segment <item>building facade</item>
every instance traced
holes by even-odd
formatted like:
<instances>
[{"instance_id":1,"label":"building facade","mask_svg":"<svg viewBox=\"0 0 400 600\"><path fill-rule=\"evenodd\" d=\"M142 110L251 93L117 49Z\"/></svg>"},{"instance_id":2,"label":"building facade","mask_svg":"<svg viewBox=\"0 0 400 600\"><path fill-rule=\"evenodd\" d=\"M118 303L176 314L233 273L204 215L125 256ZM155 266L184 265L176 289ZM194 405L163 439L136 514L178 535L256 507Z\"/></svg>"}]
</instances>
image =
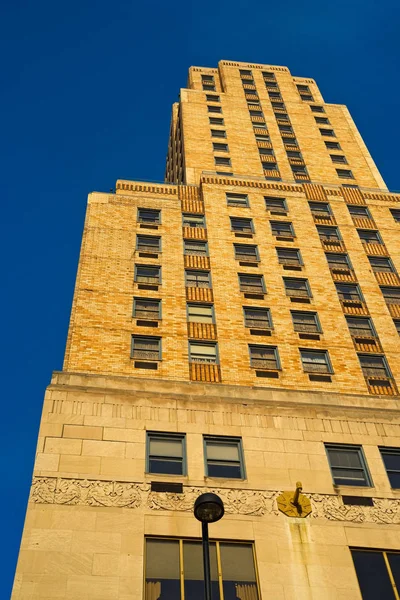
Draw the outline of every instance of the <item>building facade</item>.
<instances>
[{"instance_id":1,"label":"building facade","mask_svg":"<svg viewBox=\"0 0 400 600\"><path fill-rule=\"evenodd\" d=\"M213 598L223 600L321 600L400 599L400 414L399 409L400 351L400 196L389 192L345 106L325 103L314 80L292 76L286 67L221 61L217 69L192 67L178 103L173 106L164 185L118 180L115 193L90 193L63 371L54 373L45 396L33 480L13 594L13 600L62 598L78 600L194 600L203 598L200 527L193 515L194 500L207 489L217 492L225 503L225 517L210 527ZM291 502L298 482L303 484L299 504Z\"/></svg>"}]
</instances>

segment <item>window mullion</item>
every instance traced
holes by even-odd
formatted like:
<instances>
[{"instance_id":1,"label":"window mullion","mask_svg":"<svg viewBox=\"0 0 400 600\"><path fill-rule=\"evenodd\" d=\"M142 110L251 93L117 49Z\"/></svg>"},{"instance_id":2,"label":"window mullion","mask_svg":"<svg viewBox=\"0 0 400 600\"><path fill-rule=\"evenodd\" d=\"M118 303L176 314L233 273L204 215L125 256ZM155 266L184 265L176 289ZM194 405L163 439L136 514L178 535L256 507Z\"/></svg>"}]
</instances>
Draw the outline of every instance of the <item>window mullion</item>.
<instances>
[{"instance_id":1,"label":"window mullion","mask_svg":"<svg viewBox=\"0 0 400 600\"><path fill-rule=\"evenodd\" d=\"M400 596L398 591L396 585L390 566L386 551L382 552L383 556L388 573L389 577L393 590L396 600L400 600Z\"/></svg>"},{"instance_id":2,"label":"window mullion","mask_svg":"<svg viewBox=\"0 0 400 600\"><path fill-rule=\"evenodd\" d=\"M223 582L222 573L222 568L220 550L220 543L218 540L216 543L217 570L218 572L218 582L219 586L220 600L224 600ZM395 599L398 600L398 598Z\"/></svg>"},{"instance_id":3,"label":"window mullion","mask_svg":"<svg viewBox=\"0 0 400 600\"><path fill-rule=\"evenodd\" d=\"M184 564L183 545L183 541L181 538L179 541L179 548L180 568L180 578L181 600L184 600L185 596L184 587Z\"/></svg>"}]
</instances>

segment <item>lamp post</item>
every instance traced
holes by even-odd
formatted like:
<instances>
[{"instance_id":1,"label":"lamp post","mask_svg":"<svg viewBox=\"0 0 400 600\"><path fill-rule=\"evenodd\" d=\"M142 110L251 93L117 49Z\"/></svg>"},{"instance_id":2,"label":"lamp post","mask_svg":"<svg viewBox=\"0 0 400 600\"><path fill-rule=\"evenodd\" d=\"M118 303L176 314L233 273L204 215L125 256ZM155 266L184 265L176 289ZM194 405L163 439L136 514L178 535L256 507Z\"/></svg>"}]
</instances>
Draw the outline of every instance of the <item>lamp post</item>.
<instances>
[{"instance_id":1,"label":"lamp post","mask_svg":"<svg viewBox=\"0 0 400 600\"><path fill-rule=\"evenodd\" d=\"M221 519L224 514L224 506L220 497L213 493L204 493L197 498L194 505L194 515L202 524L203 565L204 571L205 600L212 600L211 591L211 582L210 563L209 548L208 523L212 523Z\"/></svg>"}]
</instances>

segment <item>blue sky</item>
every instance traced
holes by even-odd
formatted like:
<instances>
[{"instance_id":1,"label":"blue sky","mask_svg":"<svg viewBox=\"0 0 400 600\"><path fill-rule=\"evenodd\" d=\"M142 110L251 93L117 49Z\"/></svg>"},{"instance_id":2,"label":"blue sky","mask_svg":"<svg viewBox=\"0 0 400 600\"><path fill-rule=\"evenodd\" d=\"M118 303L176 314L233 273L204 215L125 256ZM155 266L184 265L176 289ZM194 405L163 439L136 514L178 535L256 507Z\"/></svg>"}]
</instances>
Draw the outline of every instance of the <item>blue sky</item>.
<instances>
[{"instance_id":1,"label":"blue sky","mask_svg":"<svg viewBox=\"0 0 400 600\"><path fill-rule=\"evenodd\" d=\"M155 0L149 2L72 0L65 2L7 0L2 3L0 49L2 63L0 109L1 132L2 210L1 246L3 294L2 361L2 453L0 457L3 488L0 511L6 554L1 560L0 598L9 598L25 512L44 391L53 370L61 370L87 196L90 191L110 191L118 178L158 181L163 180L171 103L177 99L179 88L185 86L189 65L216 66L219 59L287 65L294 75L315 77L326 101L347 104L390 189L399 190L397 138L399 134L398 99L400 95L398 29L400 5L396 0L337 0L333 2L287 0L284 4L263 1L248 3L231 0L168 3Z\"/></svg>"}]
</instances>

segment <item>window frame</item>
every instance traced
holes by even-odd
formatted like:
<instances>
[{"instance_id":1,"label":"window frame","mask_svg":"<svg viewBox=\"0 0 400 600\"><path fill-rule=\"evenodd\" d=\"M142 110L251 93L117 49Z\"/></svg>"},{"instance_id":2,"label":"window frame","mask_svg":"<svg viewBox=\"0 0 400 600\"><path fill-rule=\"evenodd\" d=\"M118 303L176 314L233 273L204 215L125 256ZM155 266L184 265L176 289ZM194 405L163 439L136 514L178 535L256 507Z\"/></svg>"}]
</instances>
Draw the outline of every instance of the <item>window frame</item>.
<instances>
[{"instance_id":1,"label":"window frame","mask_svg":"<svg viewBox=\"0 0 400 600\"><path fill-rule=\"evenodd\" d=\"M184 212L183 214L182 212L182 227L187 227L197 229L206 229L206 219L205 214L197 213L188 213ZM192 220L194 221L197 217L199 223L200 223L201 220L201 224L195 224L195 225L188 224L189 221Z\"/></svg>"},{"instance_id":2,"label":"window frame","mask_svg":"<svg viewBox=\"0 0 400 600\"><path fill-rule=\"evenodd\" d=\"M265 207L267 211L280 212L280 214L286 214L289 212L286 198L283 198L271 196L264 196ZM268 202L269 200L278 201L278 202L282 202L283 207L282 211L279 207L268 207Z\"/></svg>"},{"instance_id":3,"label":"window frame","mask_svg":"<svg viewBox=\"0 0 400 600\"><path fill-rule=\"evenodd\" d=\"M357 354L362 372L366 379L380 379L384 380L393 378L387 359L385 355L380 353L367 353L359 352ZM374 358L380 358L383 366L384 375L373 374L369 374L363 370L365 369L363 368L370 369L380 368L379 367L363 366L362 361L363 358L369 359Z\"/></svg>"},{"instance_id":4,"label":"window frame","mask_svg":"<svg viewBox=\"0 0 400 600\"><path fill-rule=\"evenodd\" d=\"M147 475L153 475L173 477L187 477L187 454L186 433L153 431L146 431L146 445L145 450L146 450L145 473ZM182 444L182 474L165 473L161 473L154 471L150 471L150 462L151 458L150 451L151 438L165 439L166 440L170 439L175 441L180 440Z\"/></svg>"},{"instance_id":5,"label":"window frame","mask_svg":"<svg viewBox=\"0 0 400 600\"><path fill-rule=\"evenodd\" d=\"M311 287L308 279L306 278L286 277L282 277L283 281L285 292L286 297L302 298L306 298L306 297L310 299L313 297L312 294ZM287 293L287 289L286 282L289 281L300 281L305 283L305 287L308 294L307 296L301 295L297 296L293 294L293 295Z\"/></svg>"},{"instance_id":6,"label":"window frame","mask_svg":"<svg viewBox=\"0 0 400 600\"><path fill-rule=\"evenodd\" d=\"M230 167L232 166L231 159L230 157L226 157L214 156L214 162L215 166L223 166Z\"/></svg>"},{"instance_id":7,"label":"window frame","mask_svg":"<svg viewBox=\"0 0 400 600\"><path fill-rule=\"evenodd\" d=\"M209 256L208 240L186 239L185 237L183 240L183 252L184 256ZM205 249L205 253L203 254L197 254L192 252L188 252L186 246L187 243L194 244L194 245L199 244L204 245Z\"/></svg>"},{"instance_id":8,"label":"window frame","mask_svg":"<svg viewBox=\"0 0 400 600\"><path fill-rule=\"evenodd\" d=\"M279 247L275 247L276 252L278 260L279 265L292 266L300 267L304 266L304 265L300 249L298 248ZM294 263L288 262L281 262L281 258L279 254L280 251L288 252L288 253L292 254L296 253L297 257L297 262L292 262Z\"/></svg>"},{"instance_id":9,"label":"window frame","mask_svg":"<svg viewBox=\"0 0 400 600\"><path fill-rule=\"evenodd\" d=\"M239 290L243 293L250 293L262 295L265 295L267 292L264 276L263 274L238 273ZM242 289L241 277L247 277L250 279L255 279L253 280L259 279L261 284L261 291L247 290Z\"/></svg>"},{"instance_id":10,"label":"window frame","mask_svg":"<svg viewBox=\"0 0 400 600\"><path fill-rule=\"evenodd\" d=\"M217 142L212 142L213 146L213 152L229 152L229 147L227 143Z\"/></svg>"},{"instance_id":11,"label":"window frame","mask_svg":"<svg viewBox=\"0 0 400 600\"><path fill-rule=\"evenodd\" d=\"M222 114L222 107L217 105L208 105L207 103L207 109L208 113L211 113Z\"/></svg>"},{"instance_id":12,"label":"window frame","mask_svg":"<svg viewBox=\"0 0 400 600\"><path fill-rule=\"evenodd\" d=\"M329 351L326 349L302 348L299 348L301 363L304 373L308 374L317 375L330 375L335 374L330 360ZM325 359L324 363L326 367L326 371L321 371L309 369L308 371L306 368L303 359L303 352L317 355L318 354L324 355Z\"/></svg>"},{"instance_id":13,"label":"window frame","mask_svg":"<svg viewBox=\"0 0 400 600\"><path fill-rule=\"evenodd\" d=\"M161 209L157 209L142 207L138 207L137 212L137 221L138 223L142 223L154 225L161 225ZM140 215L140 211L145 211L154 213L158 213L158 220L154 221L143 220Z\"/></svg>"},{"instance_id":14,"label":"window frame","mask_svg":"<svg viewBox=\"0 0 400 600\"><path fill-rule=\"evenodd\" d=\"M160 299L152 298L138 297L136 296L134 297L132 317L138 320L156 320L161 321L162 319L162 300ZM142 317L137 315L137 302L144 301L158 303L158 315L151 318Z\"/></svg>"},{"instance_id":15,"label":"window frame","mask_svg":"<svg viewBox=\"0 0 400 600\"><path fill-rule=\"evenodd\" d=\"M242 194L231 192L226 192L225 194L227 205L228 206L249 208L250 206L249 198L248 194ZM236 198L238 200L240 199L244 201L242 203L238 202L229 203Z\"/></svg>"},{"instance_id":16,"label":"window frame","mask_svg":"<svg viewBox=\"0 0 400 600\"><path fill-rule=\"evenodd\" d=\"M325 450L332 478L333 483L335 486L364 487L374 487L373 482L368 466L363 449L362 444L346 444L324 443ZM349 483L347 484L340 483L336 483L334 474L333 469L340 467L332 467L330 458L328 450L330 449L338 451L349 449L347 450L357 450L360 461L361 466L363 469L366 484Z\"/></svg>"},{"instance_id":17,"label":"window frame","mask_svg":"<svg viewBox=\"0 0 400 600\"><path fill-rule=\"evenodd\" d=\"M131 334L131 350L130 359L141 362L162 362L162 336L141 335L137 334ZM157 358L153 358L134 356L135 348L135 340L137 339L157 341L158 343L158 351L157 349L158 356Z\"/></svg>"},{"instance_id":18,"label":"window frame","mask_svg":"<svg viewBox=\"0 0 400 600\"><path fill-rule=\"evenodd\" d=\"M162 267L158 265L146 264L136 264L135 262L134 271L134 282L139 284L156 285L161 285L162 281ZM139 268L150 269L157 269L158 271L158 279L153 281L157 281L156 283L140 281L139 282L137 278L138 274L137 272Z\"/></svg>"},{"instance_id":19,"label":"window frame","mask_svg":"<svg viewBox=\"0 0 400 600\"><path fill-rule=\"evenodd\" d=\"M270 226L272 235L276 237L281 237L292 238L296 237L295 234L293 223L291 221L275 220L270 220ZM288 227L288 231L282 233L276 232L274 230L274 226L278 224L279 225L289 226Z\"/></svg>"},{"instance_id":20,"label":"window frame","mask_svg":"<svg viewBox=\"0 0 400 600\"><path fill-rule=\"evenodd\" d=\"M336 135L333 129L323 128L319 128L319 129L321 136L326 137L336 137Z\"/></svg>"},{"instance_id":21,"label":"window frame","mask_svg":"<svg viewBox=\"0 0 400 600\"><path fill-rule=\"evenodd\" d=\"M264 344L248 343L248 350L250 362L250 368L255 370L264 371L274 372L282 370L278 347L277 345ZM259 358L252 356L252 349L257 349L255 348L272 350L274 355L275 361L275 367L270 368L263 366L257 366L253 364L253 360L264 360Z\"/></svg>"},{"instance_id":22,"label":"window frame","mask_svg":"<svg viewBox=\"0 0 400 600\"><path fill-rule=\"evenodd\" d=\"M316 113L316 112L320 113L324 113L326 112L323 106L319 105L310 105L310 108L312 112Z\"/></svg>"},{"instance_id":23,"label":"window frame","mask_svg":"<svg viewBox=\"0 0 400 600\"><path fill-rule=\"evenodd\" d=\"M203 364L218 365L220 364L219 355L219 349L217 341L202 340L188 340L188 356L189 364ZM215 347L215 361L199 360L193 360L192 353L192 347L201 346Z\"/></svg>"},{"instance_id":24,"label":"window frame","mask_svg":"<svg viewBox=\"0 0 400 600\"><path fill-rule=\"evenodd\" d=\"M254 222L252 218L248 217L241 217L231 216L229 217L230 221L230 227L232 232L237 233L249 234L253 234L255 233ZM238 229L234 227L234 222L236 221L240 221L248 223L249 227L248 229Z\"/></svg>"},{"instance_id":25,"label":"window frame","mask_svg":"<svg viewBox=\"0 0 400 600\"><path fill-rule=\"evenodd\" d=\"M205 472L205 476L210 478L217 479L229 479L246 480L247 478L244 457L243 441L241 436L220 436L204 434L203 437L203 451ZM229 442L232 444L236 442L238 450L240 471L241 477L225 477L209 475L207 452L207 441L217 443L215 442L221 441L221 447L224 441L226 446Z\"/></svg>"},{"instance_id":26,"label":"window frame","mask_svg":"<svg viewBox=\"0 0 400 600\"><path fill-rule=\"evenodd\" d=\"M304 333L321 334L323 333L318 313L316 311L312 311L292 309L290 312L291 314L292 322L294 331L298 333ZM311 315L314 319L315 330L300 329L296 329L296 323L294 317L295 313L303 315Z\"/></svg>"},{"instance_id":27,"label":"window frame","mask_svg":"<svg viewBox=\"0 0 400 600\"><path fill-rule=\"evenodd\" d=\"M385 272L396 273L396 270L394 265L390 257L382 256L372 256L368 255L367 257L371 267L372 271L375 273ZM383 263L385 260L387 265L388 269L382 270L376 270L375 266L372 264L371 260L374 261L380 261Z\"/></svg>"},{"instance_id":28,"label":"window frame","mask_svg":"<svg viewBox=\"0 0 400 600\"><path fill-rule=\"evenodd\" d=\"M250 329L273 330L273 326L272 315L270 308L266 307L246 306L242 306L244 321L244 326ZM267 325L263 326L251 325L246 322L247 318L246 311L251 310L259 313L263 312L267 315L266 324Z\"/></svg>"},{"instance_id":29,"label":"window frame","mask_svg":"<svg viewBox=\"0 0 400 600\"><path fill-rule=\"evenodd\" d=\"M215 308L213 303L201 302L195 302L191 301L186 303L186 314L187 322L198 323L214 324L216 323L215 314ZM211 321L207 322L208 321L200 321L190 320L190 307L194 307L192 306L197 306L210 308L211 310Z\"/></svg>"},{"instance_id":30,"label":"window frame","mask_svg":"<svg viewBox=\"0 0 400 600\"><path fill-rule=\"evenodd\" d=\"M372 220L372 217L370 212L367 206L360 205L354 204L347 204L347 206L349 213L351 217L359 218L363 218L367 219ZM364 215L358 214L353 214L351 211L355 209L357 212L357 210L364 211Z\"/></svg>"},{"instance_id":31,"label":"window frame","mask_svg":"<svg viewBox=\"0 0 400 600\"><path fill-rule=\"evenodd\" d=\"M206 269L198 269L187 268L185 271L184 275L185 279L185 287L201 287L204 289L212 289L211 271ZM192 286L188 285L188 273L203 274L207 273L208 282L208 286Z\"/></svg>"},{"instance_id":32,"label":"window frame","mask_svg":"<svg viewBox=\"0 0 400 600\"><path fill-rule=\"evenodd\" d=\"M225 126L224 119L225 118L219 117L209 117L209 123L210 125L221 126Z\"/></svg>"},{"instance_id":33,"label":"window frame","mask_svg":"<svg viewBox=\"0 0 400 600\"><path fill-rule=\"evenodd\" d=\"M158 236L146 234L139 233L141 234L136 234L136 248L135 248L137 252L140 252L152 254L160 254L162 251L162 240L161 236ZM154 249L142 248L140 248L140 240L145 238L158 240L158 247L154 247Z\"/></svg>"},{"instance_id":34,"label":"window frame","mask_svg":"<svg viewBox=\"0 0 400 600\"><path fill-rule=\"evenodd\" d=\"M257 244L247 244L234 242L233 247L234 245L234 255L235 259L243 262L247 262L260 263L260 256L259 249ZM241 255L237 253L238 248L248 248L254 250L254 254L245 254Z\"/></svg>"},{"instance_id":35,"label":"window frame","mask_svg":"<svg viewBox=\"0 0 400 600\"><path fill-rule=\"evenodd\" d=\"M392 208L389 209L393 218L396 223L400 223L400 209Z\"/></svg>"},{"instance_id":36,"label":"window frame","mask_svg":"<svg viewBox=\"0 0 400 600\"><path fill-rule=\"evenodd\" d=\"M226 130L222 129L221 130L217 129L212 129L210 130L211 136L212 138L227 139L227 135Z\"/></svg>"},{"instance_id":37,"label":"window frame","mask_svg":"<svg viewBox=\"0 0 400 600\"><path fill-rule=\"evenodd\" d=\"M356 228L357 232L359 236L361 243L366 244L370 244L383 245L383 241L381 237L380 233L378 230L370 229L366 229ZM369 241L364 239L361 234L371 235L375 234L375 241Z\"/></svg>"},{"instance_id":38,"label":"window frame","mask_svg":"<svg viewBox=\"0 0 400 600\"><path fill-rule=\"evenodd\" d=\"M355 179L353 172L349 169L336 169L337 175L339 178L344 179Z\"/></svg>"},{"instance_id":39,"label":"window frame","mask_svg":"<svg viewBox=\"0 0 400 600\"><path fill-rule=\"evenodd\" d=\"M390 477L389 473L391 472L400 474L400 448L382 446L378 446L383 464L391 487L393 490L400 489L400 481L398 486L393 486ZM388 468L383 457L385 453L388 454L397 455L399 458L399 469Z\"/></svg>"}]
</instances>

